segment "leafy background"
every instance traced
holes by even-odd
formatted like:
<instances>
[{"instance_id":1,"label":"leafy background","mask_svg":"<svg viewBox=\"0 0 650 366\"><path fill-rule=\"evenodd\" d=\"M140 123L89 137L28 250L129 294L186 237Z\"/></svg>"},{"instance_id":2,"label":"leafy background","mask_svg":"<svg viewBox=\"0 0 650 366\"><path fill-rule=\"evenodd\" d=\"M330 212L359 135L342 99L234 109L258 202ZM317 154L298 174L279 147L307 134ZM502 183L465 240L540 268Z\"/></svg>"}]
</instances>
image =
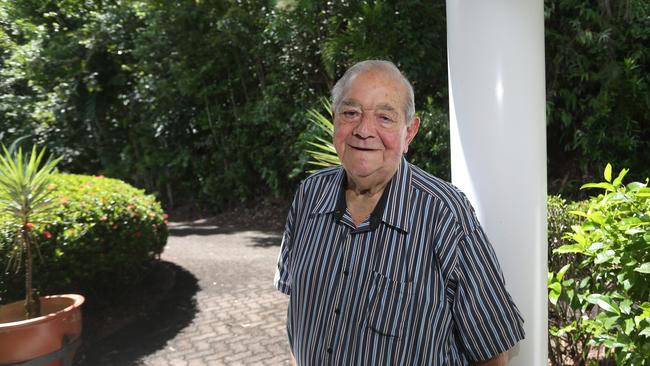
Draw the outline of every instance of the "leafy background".
<instances>
[{"instance_id":1,"label":"leafy background","mask_svg":"<svg viewBox=\"0 0 650 366\"><path fill-rule=\"evenodd\" d=\"M215 212L262 197L287 197L303 175L301 166L306 160L301 137L308 137L311 128L305 110L319 108L321 99L348 65L365 58L387 58L399 65L414 83L418 113L432 116L431 123L424 123L411 159L435 174L448 177L448 126L445 5L443 1L257 1L190 0L162 1L0 0L0 142L8 145L17 137L28 135L28 142L46 145L51 152L65 156L61 168L68 172L99 174L120 178L157 195L167 208L189 206ZM630 169L637 179L650 175L648 117L650 113L649 70L650 20L647 1L546 0L546 28L549 185L551 193L576 194L579 183L590 180L609 160Z\"/></svg>"}]
</instances>

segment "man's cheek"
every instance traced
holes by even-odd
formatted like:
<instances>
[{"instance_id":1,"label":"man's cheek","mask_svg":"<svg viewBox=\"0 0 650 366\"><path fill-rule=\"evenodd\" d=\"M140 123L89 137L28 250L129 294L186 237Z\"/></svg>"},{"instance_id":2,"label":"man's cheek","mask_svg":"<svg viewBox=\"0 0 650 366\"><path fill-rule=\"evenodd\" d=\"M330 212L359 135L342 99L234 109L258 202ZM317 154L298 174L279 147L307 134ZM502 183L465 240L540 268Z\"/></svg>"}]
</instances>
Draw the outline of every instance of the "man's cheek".
<instances>
[{"instance_id":1,"label":"man's cheek","mask_svg":"<svg viewBox=\"0 0 650 366\"><path fill-rule=\"evenodd\" d=\"M339 128L335 128L333 136L333 142L335 146L337 149L343 146L345 142L346 134L344 131Z\"/></svg>"}]
</instances>

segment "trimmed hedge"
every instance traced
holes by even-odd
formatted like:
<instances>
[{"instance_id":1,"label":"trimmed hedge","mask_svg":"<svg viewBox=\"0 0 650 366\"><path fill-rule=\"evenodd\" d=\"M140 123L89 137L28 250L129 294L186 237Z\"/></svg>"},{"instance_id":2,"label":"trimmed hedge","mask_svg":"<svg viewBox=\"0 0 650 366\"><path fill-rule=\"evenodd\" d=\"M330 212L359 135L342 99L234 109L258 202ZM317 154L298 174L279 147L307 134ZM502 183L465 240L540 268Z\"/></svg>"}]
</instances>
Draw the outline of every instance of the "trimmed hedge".
<instances>
[{"instance_id":1,"label":"trimmed hedge","mask_svg":"<svg viewBox=\"0 0 650 366\"><path fill-rule=\"evenodd\" d=\"M73 292L85 294L115 291L140 281L163 250L168 236L166 217L159 203L154 197L119 180L96 176L56 174L52 180L53 198L59 203L45 223L34 223L34 237L39 241L41 258L35 259L34 286L43 294ZM0 304L24 298L24 277L22 271L16 274L6 267L15 232L4 217L0 207Z\"/></svg>"}]
</instances>

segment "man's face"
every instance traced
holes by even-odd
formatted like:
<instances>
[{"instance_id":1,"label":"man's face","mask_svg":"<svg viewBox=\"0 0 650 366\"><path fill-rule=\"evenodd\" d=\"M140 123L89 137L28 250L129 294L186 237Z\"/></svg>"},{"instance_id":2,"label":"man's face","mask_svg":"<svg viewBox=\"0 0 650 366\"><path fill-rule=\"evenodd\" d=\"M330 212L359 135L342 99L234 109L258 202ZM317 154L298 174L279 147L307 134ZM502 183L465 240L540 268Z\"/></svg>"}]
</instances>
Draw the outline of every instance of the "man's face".
<instances>
[{"instance_id":1,"label":"man's face","mask_svg":"<svg viewBox=\"0 0 650 366\"><path fill-rule=\"evenodd\" d=\"M408 127L405 112L406 88L402 81L391 75L372 70L356 76L351 82L346 94L343 96L341 106L334 112L334 144L338 155L347 173L353 178L370 178L374 181L382 182L391 178L399 166L402 154L406 152L419 127L419 119L415 118Z\"/></svg>"}]
</instances>

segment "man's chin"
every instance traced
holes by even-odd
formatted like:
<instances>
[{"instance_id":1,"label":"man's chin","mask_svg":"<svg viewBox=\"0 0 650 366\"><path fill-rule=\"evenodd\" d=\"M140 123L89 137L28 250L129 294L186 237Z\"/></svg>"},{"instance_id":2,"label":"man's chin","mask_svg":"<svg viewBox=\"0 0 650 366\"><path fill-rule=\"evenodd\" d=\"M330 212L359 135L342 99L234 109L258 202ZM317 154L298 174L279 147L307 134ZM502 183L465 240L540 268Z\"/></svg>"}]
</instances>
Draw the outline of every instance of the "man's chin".
<instances>
[{"instance_id":1,"label":"man's chin","mask_svg":"<svg viewBox=\"0 0 650 366\"><path fill-rule=\"evenodd\" d=\"M357 178L362 179L371 177L377 173L380 168L371 166L366 166L357 164L353 164L350 166L344 164L347 173L353 177L353 178Z\"/></svg>"}]
</instances>

